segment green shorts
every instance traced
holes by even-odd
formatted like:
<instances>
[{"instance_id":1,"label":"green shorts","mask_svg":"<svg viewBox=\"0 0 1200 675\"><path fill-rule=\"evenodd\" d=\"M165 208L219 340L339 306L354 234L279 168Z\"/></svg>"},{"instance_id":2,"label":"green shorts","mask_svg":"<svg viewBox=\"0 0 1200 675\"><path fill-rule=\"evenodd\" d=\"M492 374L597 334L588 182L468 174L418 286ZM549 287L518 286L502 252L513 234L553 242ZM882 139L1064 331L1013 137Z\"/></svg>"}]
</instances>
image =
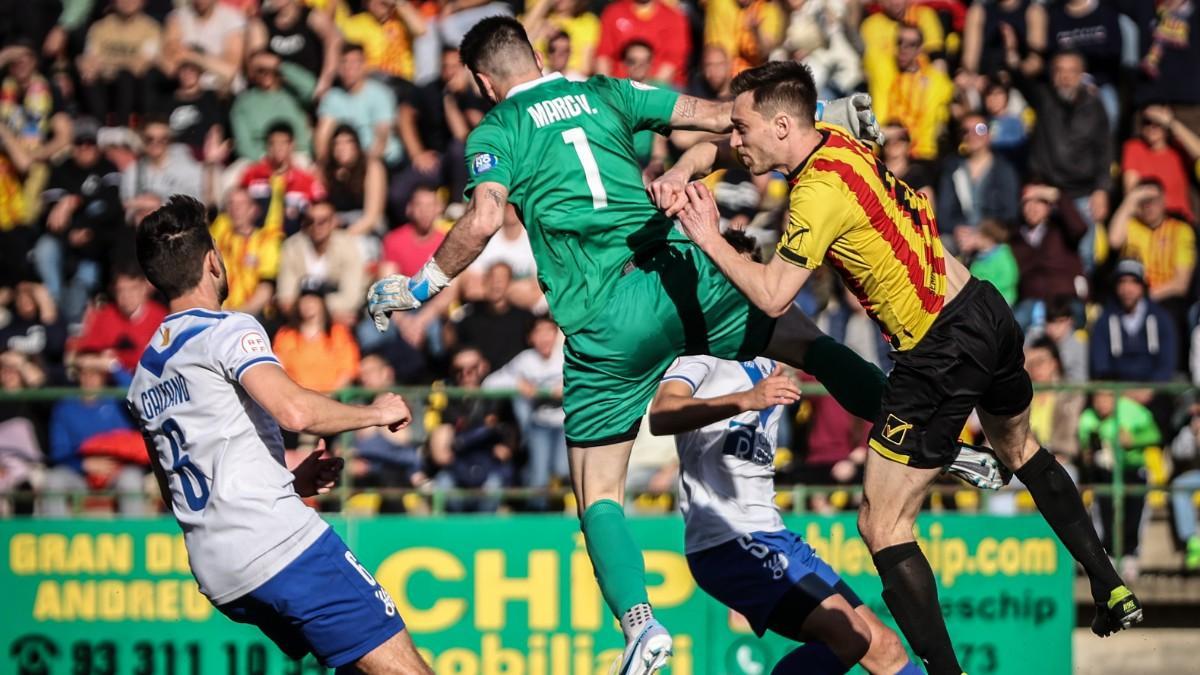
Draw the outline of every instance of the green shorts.
<instances>
[{"instance_id":1,"label":"green shorts","mask_svg":"<svg viewBox=\"0 0 1200 675\"><path fill-rule=\"evenodd\" d=\"M767 347L775 321L756 308L720 271L702 251L688 243L671 243L620 277L606 306L585 328L566 337L564 373L565 430L569 445L582 447L604 445L633 439L661 378L674 359L682 355L705 354L720 358L746 360L756 357Z\"/></svg>"}]
</instances>

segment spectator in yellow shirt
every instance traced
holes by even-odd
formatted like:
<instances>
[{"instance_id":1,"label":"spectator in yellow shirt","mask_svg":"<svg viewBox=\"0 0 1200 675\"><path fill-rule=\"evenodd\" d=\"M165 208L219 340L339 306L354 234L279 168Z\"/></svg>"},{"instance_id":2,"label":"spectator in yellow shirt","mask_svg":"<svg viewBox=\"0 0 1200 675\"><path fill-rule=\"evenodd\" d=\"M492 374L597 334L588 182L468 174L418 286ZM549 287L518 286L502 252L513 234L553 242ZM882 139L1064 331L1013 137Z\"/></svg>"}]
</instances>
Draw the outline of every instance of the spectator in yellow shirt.
<instances>
[{"instance_id":1,"label":"spectator in yellow shirt","mask_svg":"<svg viewBox=\"0 0 1200 675\"><path fill-rule=\"evenodd\" d=\"M1146 178L1128 192L1112 218L1109 230L1109 243L1113 251L1120 251L1120 258L1134 258L1144 265L1149 297L1177 318L1185 316L1189 289L1197 256L1194 230L1189 223L1166 214L1163 185L1157 178Z\"/></svg>"},{"instance_id":2,"label":"spectator in yellow shirt","mask_svg":"<svg viewBox=\"0 0 1200 675\"><path fill-rule=\"evenodd\" d=\"M565 67L560 71L571 77L586 78L592 74L596 48L600 38L600 22L598 17L587 9L587 3L582 0L536 0L523 19L531 42L545 59L549 59L551 40L561 32L569 38L570 53Z\"/></svg>"},{"instance_id":3,"label":"spectator in yellow shirt","mask_svg":"<svg viewBox=\"0 0 1200 675\"><path fill-rule=\"evenodd\" d=\"M413 41L426 31L425 21L418 9L409 0L366 0L363 11L338 21L338 26L347 42L362 45L366 58L366 64L369 71L383 74L389 77L412 81L414 76Z\"/></svg>"},{"instance_id":4,"label":"spectator in yellow shirt","mask_svg":"<svg viewBox=\"0 0 1200 675\"><path fill-rule=\"evenodd\" d=\"M914 161L934 161L938 156L938 144L949 118L949 106L954 94L954 85L945 73L931 64L928 58L922 51L923 40L921 31L916 25L904 24L897 31L895 58L885 62L877 62L867 70L867 77L876 115L882 124L899 124L908 130L912 141L911 156Z\"/></svg>"},{"instance_id":5,"label":"spectator in yellow shirt","mask_svg":"<svg viewBox=\"0 0 1200 675\"><path fill-rule=\"evenodd\" d=\"M881 10L864 19L859 29L863 45L863 61L868 77L873 68L879 68L878 63L890 63L896 59L898 35L901 24L916 25L924 37L923 50L929 58L944 69L945 38L943 28L936 11L930 7L917 4L911 0L880 0Z\"/></svg>"},{"instance_id":6,"label":"spectator in yellow shirt","mask_svg":"<svg viewBox=\"0 0 1200 675\"><path fill-rule=\"evenodd\" d=\"M226 210L217 216L210 228L216 249L225 263L229 295L224 305L226 309L259 315L273 297L273 283L278 270L279 252L283 236L281 219L268 220L262 229L257 228L259 207L243 187L230 192Z\"/></svg>"},{"instance_id":7,"label":"spectator in yellow shirt","mask_svg":"<svg viewBox=\"0 0 1200 675\"><path fill-rule=\"evenodd\" d=\"M785 36L786 16L778 3L773 0L708 0L705 10L705 23L704 40L706 45L719 45L733 61L735 75L743 70L763 64L769 59L771 52L782 44Z\"/></svg>"}]
</instances>

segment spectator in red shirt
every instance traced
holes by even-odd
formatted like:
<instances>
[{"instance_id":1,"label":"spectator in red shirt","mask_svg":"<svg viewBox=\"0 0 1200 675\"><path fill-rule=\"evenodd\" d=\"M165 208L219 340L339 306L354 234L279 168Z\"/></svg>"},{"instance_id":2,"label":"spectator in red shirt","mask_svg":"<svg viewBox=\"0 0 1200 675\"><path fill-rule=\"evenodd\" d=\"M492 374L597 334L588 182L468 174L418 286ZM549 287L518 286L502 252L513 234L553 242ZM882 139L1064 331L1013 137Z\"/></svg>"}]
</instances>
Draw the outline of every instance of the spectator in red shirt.
<instances>
[{"instance_id":1,"label":"spectator in red shirt","mask_svg":"<svg viewBox=\"0 0 1200 675\"><path fill-rule=\"evenodd\" d=\"M116 271L111 288L112 301L90 309L85 315L81 332L68 346L68 362L78 353L102 353L111 350L124 370L132 373L144 349L167 314L166 309L151 297L152 287L139 270L126 269Z\"/></svg>"},{"instance_id":2,"label":"spectator in red shirt","mask_svg":"<svg viewBox=\"0 0 1200 675\"><path fill-rule=\"evenodd\" d=\"M1121 166L1123 184L1126 192L1130 191L1144 179L1155 178L1162 184L1167 211L1177 215L1189 222L1194 221L1189 191L1189 167L1182 153L1171 143L1172 137L1170 130L1172 116L1165 107L1152 105L1143 109L1140 116L1140 136L1124 142Z\"/></svg>"},{"instance_id":3,"label":"spectator in red shirt","mask_svg":"<svg viewBox=\"0 0 1200 675\"><path fill-rule=\"evenodd\" d=\"M260 226L282 224L285 234L290 235L300 231L303 216L311 204L325 199L326 190L314 174L293 165L293 154L295 149L293 128L286 122L276 122L266 132L266 153L262 160L249 166L243 175L241 185L259 205L263 220Z\"/></svg>"},{"instance_id":4,"label":"spectator in red shirt","mask_svg":"<svg viewBox=\"0 0 1200 675\"><path fill-rule=\"evenodd\" d=\"M605 8L601 16L600 39L596 55L596 69L598 73L618 77L628 77L620 56L629 42L641 41L654 46L654 58L650 80L669 82L680 88L686 84L686 66L690 52L690 26L683 12L659 0L617 0Z\"/></svg>"},{"instance_id":5,"label":"spectator in red shirt","mask_svg":"<svg viewBox=\"0 0 1200 675\"><path fill-rule=\"evenodd\" d=\"M444 206L435 189L421 185L413 192L406 209L409 222L397 228L383 238L380 277L397 274L413 277L433 254L445 238L445 232L436 227L443 214Z\"/></svg>"}]
</instances>

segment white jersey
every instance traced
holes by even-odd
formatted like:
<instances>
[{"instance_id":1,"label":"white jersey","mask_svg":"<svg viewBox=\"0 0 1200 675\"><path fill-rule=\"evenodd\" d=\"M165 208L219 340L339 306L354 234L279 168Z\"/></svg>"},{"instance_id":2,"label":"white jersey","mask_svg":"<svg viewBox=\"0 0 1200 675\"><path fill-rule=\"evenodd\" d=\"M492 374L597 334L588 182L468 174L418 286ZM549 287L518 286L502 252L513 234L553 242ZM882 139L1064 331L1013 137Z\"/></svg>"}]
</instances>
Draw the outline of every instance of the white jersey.
<instances>
[{"instance_id":1,"label":"white jersey","mask_svg":"<svg viewBox=\"0 0 1200 675\"><path fill-rule=\"evenodd\" d=\"M785 526L775 505L774 466L778 427L783 407L775 406L763 411L751 411L675 436L680 462L680 507L685 520L685 552L692 553L716 546L751 532L784 530ZM762 357L744 363L707 356L685 356L676 359L663 377L663 381L679 381L690 385L696 398L715 398L750 389L774 370L775 361Z\"/></svg>"},{"instance_id":2,"label":"white jersey","mask_svg":"<svg viewBox=\"0 0 1200 675\"><path fill-rule=\"evenodd\" d=\"M202 593L218 606L238 598L266 582L308 548L328 527L315 511L304 504L293 488L293 475L284 465L284 450L278 423L240 386L240 378L252 367L269 363L278 364L262 326L248 314L193 309L168 315L143 353L126 397L132 412L167 475L173 511L183 531L191 567Z\"/></svg>"}]
</instances>

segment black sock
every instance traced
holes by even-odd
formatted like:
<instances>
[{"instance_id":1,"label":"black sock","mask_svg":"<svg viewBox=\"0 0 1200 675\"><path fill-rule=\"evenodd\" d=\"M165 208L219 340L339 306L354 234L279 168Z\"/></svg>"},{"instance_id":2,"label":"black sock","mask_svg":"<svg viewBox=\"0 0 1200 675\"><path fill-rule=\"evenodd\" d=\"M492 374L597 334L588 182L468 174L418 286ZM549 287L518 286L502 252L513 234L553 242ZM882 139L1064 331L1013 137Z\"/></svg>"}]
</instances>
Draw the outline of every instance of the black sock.
<instances>
[{"instance_id":1,"label":"black sock","mask_svg":"<svg viewBox=\"0 0 1200 675\"><path fill-rule=\"evenodd\" d=\"M1107 602L1111 590L1122 584L1096 533L1091 518L1084 507L1079 492L1069 475L1050 453L1042 447L1039 451L1014 473L1029 490L1040 512L1075 560L1082 565L1089 578L1092 596L1096 602Z\"/></svg>"},{"instance_id":2,"label":"black sock","mask_svg":"<svg viewBox=\"0 0 1200 675\"><path fill-rule=\"evenodd\" d=\"M883 599L917 656L923 660L930 675L961 675L962 671L950 641L938 599L936 583L929 563L915 541L884 548L872 556L883 585Z\"/></svg>"}]
</instances>

